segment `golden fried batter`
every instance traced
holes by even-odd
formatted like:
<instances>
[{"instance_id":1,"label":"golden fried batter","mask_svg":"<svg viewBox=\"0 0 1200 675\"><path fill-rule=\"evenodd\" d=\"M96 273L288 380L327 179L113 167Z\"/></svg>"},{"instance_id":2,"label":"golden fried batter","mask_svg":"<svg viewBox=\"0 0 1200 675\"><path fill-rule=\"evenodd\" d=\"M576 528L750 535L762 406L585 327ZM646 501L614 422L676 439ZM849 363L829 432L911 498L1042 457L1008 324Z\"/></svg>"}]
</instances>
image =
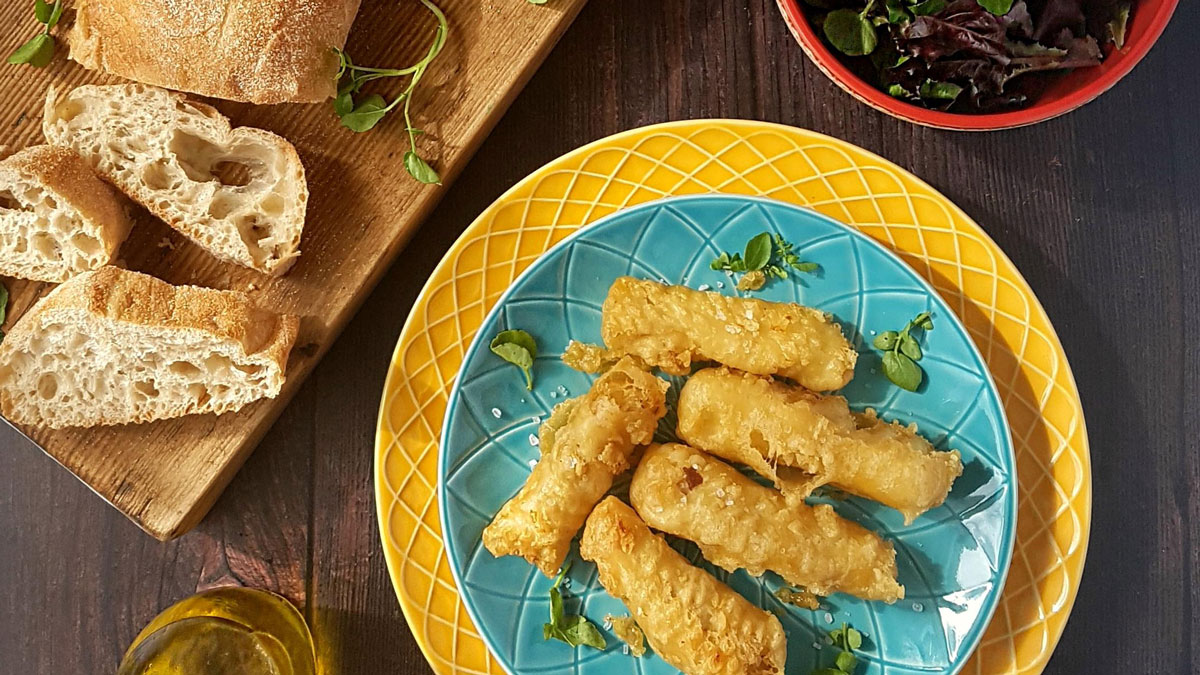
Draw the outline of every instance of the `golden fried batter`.
<instances>
[{"instance_id":1,"label":"golden fried batter","mask_svg":"<svg viewBox=\"0 0 1200 675\"><path fill-rule=\"evenodd\" d=\"M722 368L701 370L692 376L681 390L678 406L678 434L685 442L728 460L743 463L776 483L790 497L804 497L817 485L832 484L852 494L865 497L896 509L904 515L906 523L944 501L955 479L963 472L958 451L941 452L916 433L915 427L880 421L873 411L853 414L842 396L822 396L763 377ZM793 467L808 475L804 480L784 471L784 467Z\"/></svg>"},{"instance_id":2,"label":"golden fried batter","mask_svg":"<svg viewBox=\"0 0 1200 675\"><path fill-rule=\"evenodd\" d=\"M630 487L630 500L649 527L696 542L707 560L727 570L745 569L756 577L771 569L788 582L823 596L842 591L865 599L892 602L903 597L904 591L896 580L895 552L891 544L857 524L839 517L829 505L789 504L780 492L758 484L731 466L690 447L678 444L651 445L638 466Z\"/></svg>"},{"instance_id":3,"label":"golden fried batter","mask_svg":"<svg viewBox=\"0 0 1200 675\"><path fill-rule=\"evenodd\" d=\"M636 446L650 443L658 421L666 413L665 396L669 384L637 367L632 359L624 359L595 381L588 393L558 405L539 431L542 456L521 490L505 504L483 533L483 544L494 556L519 555L538 567L546 575L552 577L567 555L572 538L584 523L591 509L611 487L614 477L628 469L630 456Z\"/></svg>"},{"instance_id":4,"label":"golden fried batter","mask_svg":"<svg viewBox=\"0 0 1200 675\"><path fill-rule=\"evenodd\" d=\"M608 592L626 603L656 654L687 675L782 675L786 658L786 638L778 618L756 607L720 581L690 563L647 528L632 509L611 495L599 504L587 520L580 548L581 556L597 564L600 582Z\"/></svg>"},{"instance_id":5,"label":"golden fried batter","mask_svg":"<svg viewBox=\"0 0 1200 675\"><path fill-rule=\"evenodd\" d=\"M602 337L609 349L638 356L669 374L682 375L689 373L693 362L714 361L749 372L786 376L811 389L819 391L839 389L851 380L857 355L838 327L824 312L794 304L733 297L621 276L612 285L603 306Z\"/></svg>"}]
</instances>

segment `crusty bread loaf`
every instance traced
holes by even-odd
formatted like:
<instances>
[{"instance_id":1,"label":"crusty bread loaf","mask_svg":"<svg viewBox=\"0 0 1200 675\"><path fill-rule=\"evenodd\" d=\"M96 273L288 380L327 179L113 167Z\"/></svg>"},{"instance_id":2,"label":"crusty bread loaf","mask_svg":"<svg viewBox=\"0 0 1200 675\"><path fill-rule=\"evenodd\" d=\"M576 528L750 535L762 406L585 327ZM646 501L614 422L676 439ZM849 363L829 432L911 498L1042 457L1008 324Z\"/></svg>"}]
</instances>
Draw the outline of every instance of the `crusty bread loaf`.
<instances>
[{"instance_id":1,"label":"crusty bread loaf","mask_svg":"<svg viewBox=\"0 0 1200 675\"><path fill-rule=\"evenodd\" d=\"M335 95L338 62L333 47L343 47L361 0L190 0L186 2L155 0L79 0L69 38L71 58L88 68L102 70L140 82L225 99L263 104L287 102L319 102Z\"/></svg>"},{"instance_id":2,"label":"crusty bread loaf","mask_svg":"<svg viewBox=\"0 0 1200 675\"><path fill-rule=\"evenodd\" d=\"M85 85L58 99L53 88L48 92L43 123L44 134L51 144L73 148L114 185L213 255L269 274L283 274L297 258L308 196L304 170L295 149L287 140L261 129L245 127L231 128L228 120L212 107L187 100L183 95L144 85Z\"/></svg>"},{"instance_id":3,"label":"crusty bread loaf","mask_svg":"<svg viewBox=\"0 0 1200 675\"><path fill-rule=\"evenodd\" d=\"M74 275L109 264L130 228L123 198L116 191L99 179L87 163L72 150L44 145L28 148L0 162L0 275L50 282L62 282Z\"/></svg>"},{"instance_id":4,"label":"crusty bread loaf","mask_svg":"<svg viewBox=\"0 0 1200 675\"><path fill-rule=\"evenodd\" d=\"M0 345L0 411L12 422L55 428L144 422L196 413L232 411L260 398L277 396L283 383L286 360L298 330L298 318L255 309L244 293L187 286L176 287L150 276L110 267L74 277L51 292L21 318Z\"/></svg>"}]
</instances>

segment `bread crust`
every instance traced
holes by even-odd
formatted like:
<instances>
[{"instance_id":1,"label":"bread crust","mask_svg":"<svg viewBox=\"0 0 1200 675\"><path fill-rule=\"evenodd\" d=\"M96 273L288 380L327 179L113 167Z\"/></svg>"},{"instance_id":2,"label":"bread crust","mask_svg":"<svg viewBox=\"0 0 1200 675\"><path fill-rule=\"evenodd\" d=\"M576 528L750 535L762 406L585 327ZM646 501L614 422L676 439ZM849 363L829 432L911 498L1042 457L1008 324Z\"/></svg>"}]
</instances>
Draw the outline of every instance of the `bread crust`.
<instances>
[{"instance_id":1,"label":"bread crust","mask_svg":"<svg viewBox=\"0 0 1200 675\"><path fill-rule=\"evenodd\" d=\"M52 194L56 200L77 212L85 224L95 228L103 246L106 258L110 261L129 232L130 224L125 202L119 193L100 178L83 158L72 150L48 145L28 147L0 162L0 191L24 178L39 184ZM29 276L0 259L0 274L53 282L63 282L72 275L68 269L60 276Z\"/></svg>"},{"instance_id":2,"label":"bread crust","mask_svg":"<svg viewBox=\"0 0 1200 675\"><path fill-rule=\"evenodd\" d=\"M292 315L280 315L257 308L245 293L192 286L175 286L151 276L113 267L82 274L57 287L23 316L0 344L0 364L8 363L14 352L24 349L45 319L52 320L65 313L69 319L80 312L104 321L185 332L197 332L230 345L247 361L267 360L279 371L270 396L276 395L284 379L288 356L298 333L299 317ZM7 389L0 388L0 408L7 419L38 425L39 420L22 419L22 411L15 409ZM102 425L149 421L158 417L130 420L99 417L93 424Z\"/></svg>"},{"instance_id":3,"label":"bread crust","mask_svg":"<svg viewBox=\"0 0 1200 675\"><path fill-rule=\"evenodd\" d=\"M322 101L335 95L338 60L332 49L343 47L361 0L81 0L76 5L76 17L68 36L71 58L89 69L100 70L141 82L218 98L260 104Z\"/></svg>"}]
</instances>

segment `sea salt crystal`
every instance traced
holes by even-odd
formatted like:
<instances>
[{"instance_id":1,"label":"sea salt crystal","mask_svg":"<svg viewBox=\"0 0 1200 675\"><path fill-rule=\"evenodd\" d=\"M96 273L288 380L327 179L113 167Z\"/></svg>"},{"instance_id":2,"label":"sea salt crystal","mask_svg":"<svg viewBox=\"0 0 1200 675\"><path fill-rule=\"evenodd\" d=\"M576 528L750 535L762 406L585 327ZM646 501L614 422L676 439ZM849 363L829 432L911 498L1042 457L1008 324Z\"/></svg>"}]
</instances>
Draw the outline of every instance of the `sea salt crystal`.
<instances>
[{"instance_id":1,"label":"sea salt crystal","mask_svg":"<svg viewBox=\"0 0 1200 675\"><path fill-rule=\"evenodd\" d=\"M812 644L813 649L816 650L820 650L821 648L821 644L815 641Z\"/></svg>"},{"instance_id":2,"label":"sea salt crystal","mask_svg":"<svg viewBox=\"0 0 1200 675\"><path fill-rule=\"evenodd\" d=\"M566 461L566 466L570 469L574 469L577 465L577 459L573 457L569 457Z\"/></svg>"},{"instance_id":3,"label":"sea salt crystal","mask_svg":"<svg viewBox=\"0 0 1200 675\"><path fill-rule=\"evenodd\" d=\"M557 391L561 394L565 396L569 393L565 386L561 385L559 385L557 389Z\"/></svg>"},{"instance_id":4,"label":"sea salt crystal","mask_svg":"<svg viewBox=\"0 0 1200 675\"><path fill-rule=\"evenodd\" d=\"M553 399L556 399L558 395L559 394L555 391L551 391L550 393L550 397Z\"/></svg>"},{"instance_id":5,"label":"sea salt crystal","mask_svg":"<svg viewBox=\"0 0 1200 675\"><path fill-rule=\"evenodd\" d=\"M701 284L698 288L697 290L702 291L706 291L710 290L711 287L707 284Z\"/></svg>"},{"instance_id":6,"label":"sea salt crystal","mask_svg":"<svg viewBox=\"0 0 1200 675\"><path fill-rule=\"evenodd\" d=\"M833 617L831 613L827 612L826 612L824 616L825 621L828 625L833 623Z\"/></svg>"},{"instance_id":7,"label":"sea salt crystal","mask_svg":"<svg viewBox=\"0 0 1200 675\"><path fill-rule=\"evenodd\" d=\"M535 459L530 459L528 463L530 467L531 470L535 468L537 464L537 460Z\"/></svg>"},{"instance_id":8,"label":"sea salt crystal","mask_svg":"<svg viewBox=\"0 0 1200 675\"><path fill-rule=\"evenodd\" d=\"M500 409L496 408L492 408L491 411L492 416L497 419L501 418L502 413Z\"/></svg>"},{"instance_id":9,"label":"sea salt crystal","mask_svg":"<svg viewBox=\"0 0 1200 675\"><path fill-rule=\"evenodd\" d=\"M540 440L537 435L533 434L529 434L528 439L530 446L537 447L540 445Z\"/></svg>"},{"instance_id":10,"label":"sea salt crystal","mask_svg":"<svg viewBox=\"0 0 1200 675\"><path fill-rule=\"evenodd\" d=\"M613 625L611 616L606 616L603 622L603 627L607 630L611 630Z\"/></svg>"},{"instance_id":11,"label":"sea salt crystal","mask_svg":"<svg viewBox=\"0 0 1200 675\"><path fill-rule=\"evenodd\" d=\"M730 507L733 506L734 502L732 499L728 499L730 500L726 500L725 505Z\"/></svg>"},{"instance_id":12,"label":"sea salt crystal","mask_svg":"<svg viewBox=\"0 0 1200 675\"><path fill-rule=\"evenodd\" d=\"M540 416L532 416L530 419L531 422L535 424L540 424L541 420Z\"/></svg>"},{"instance_id":13,"label":"sea salt crystal","mask_svg":"<svg viewBox=\"0 0 1200 675\"><path fill-rule=\"evenodd\" d=\"M624 655L628 655L630 651L630 647L626 644L627 645L623 645L623 653Z\"/></svg>"},{"instance_id":14,"label":"sea salt crystal","mask_svg":"<svg viewBox=\"0 0 1200 675\"><path fill-rule=\"evenodd\" d=\"M718 488L716 491L716 495L719 497L723 497L725 496L725 492L723 488Z\"/></svg>"},{"instance_id":15,"label":"sea salt crystal","mask_svg":"<svg viewBox=\"0 0 1200 675\"><path fill-rule=\"evenodd\" d=\"M716 286L719 289L723 289L724 287L724 283L722 282L718 282L717 281Z\"/></svg>"},{"instance_id":16,"label":"sea salt crystal","mask_svg":"<svg viewBox=\"0 0 1200 675\"><path fill-rule=\"evenodd\" d=\"M912 605L913 610L917 612L922 612L923 610L923 606L921 603L915 602Z\"/></svg>"}]
</instances>

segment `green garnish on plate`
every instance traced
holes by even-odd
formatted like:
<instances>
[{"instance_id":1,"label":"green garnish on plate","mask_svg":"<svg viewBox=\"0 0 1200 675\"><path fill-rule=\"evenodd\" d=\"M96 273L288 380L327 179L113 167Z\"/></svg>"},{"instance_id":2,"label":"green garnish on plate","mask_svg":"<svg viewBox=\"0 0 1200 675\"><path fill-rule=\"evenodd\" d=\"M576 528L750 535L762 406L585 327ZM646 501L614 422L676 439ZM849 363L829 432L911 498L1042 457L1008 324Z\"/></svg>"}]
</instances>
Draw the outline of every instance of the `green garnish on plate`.
<instances>
[{"instance_id":1,"label":"green garnish on plate","mask_svg":"<svg viewBox=\"0 0 1200 675\"><path fill-rule=\"evenodd\" d=\"M788 269L806 273L814 273L820 268L817 263L802 261L794 251L794 244L786 241L780 235L763 232L748 241L742 253L722 253L710 263L710 269L743 275L738 284L739 290L758 290L771 278L787 279L789 275Z\"/></svg>"},{"instance_id":2,"label":"green garnish on plate","mask_svg":"<svg viewBox=\"0 0 1200 675\"><path fill-rule=\"evenodd\" d=\"M504 360L517 366L523 371L527 384L527 390L532 390L532 376L531 369L538 350L534 337L524 330L515 329L502 331L495 336L490 344L491 351Z\"/></svg>"},{"instance_id":3,"label":"green garnish on plate","mask_svg":"<svg viewBox=\"0 0 1200 675\"><path fill-rule=\"evenodd\" d=\"M917 340L911 334L912 330L919 328L928 332L933 329L933 323L929 312L922 312L909 322L902 331L887 331L877 336L874 341L874 346L884 352L882 361L884 375L896 385L906 390L916 392L923 379L923 370L916 362L923 358L923 352Z\"/></svg>"},{"instance_id":4,"label":"green garnish on plate","mask_svg":"<svg viewBox=\"0 0 1200 675\"><path fill-rule=\"evenodd\" d=\"M857 657L853 654L854 650L861 648L862 644L862 633L844 623L841 627L829 632L829 636L835 646L842 650L836 657L834 666L815 669L811 675L853 675L854 671L857 666Z\"/></svg>"},{"instance_id":5,"label":"green garnish on plate","mask_svg":"<svg viewBox=\"0 0 1200 675\"><path fill-rule=\"evenodd\" d=\"M606 641L596 626L581 615L564 615L562 594L558 589L570 567L568 562L562 569L550 589L550 622L543 624L543 638L560 640L574 647L585 645L602 651L606 646Z\"/></svg>"}]
</instances>

